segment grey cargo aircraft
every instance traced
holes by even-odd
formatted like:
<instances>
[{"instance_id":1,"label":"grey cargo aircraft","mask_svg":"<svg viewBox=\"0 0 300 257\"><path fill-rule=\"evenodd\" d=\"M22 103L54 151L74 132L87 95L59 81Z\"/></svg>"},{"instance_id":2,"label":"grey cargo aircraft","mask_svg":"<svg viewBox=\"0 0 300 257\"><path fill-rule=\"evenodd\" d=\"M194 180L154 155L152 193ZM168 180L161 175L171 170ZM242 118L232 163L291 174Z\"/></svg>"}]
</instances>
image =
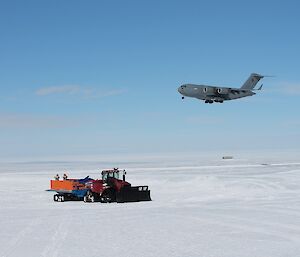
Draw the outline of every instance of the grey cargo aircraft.
<instances>
[{"instance_id":1,"label":"grey cargo aircraft","mask_svg":"<svg viewBox=\"0 0 300 257\"><path fill-rule=\"evenodd\" d=\"M203 100L207 103L211 103L215 102L222 103L227 100L232 100L249 96L255 95L254 90L261 90L263 85L261 85L258 89L254 89L257 84L264 76L254 73L253 72L243 85L239 88L223 87L203 85L185 84L181 85L178 89L179 93L182 95L182 99L186 97L191 97Z\"/></svg>"}]
</instances>

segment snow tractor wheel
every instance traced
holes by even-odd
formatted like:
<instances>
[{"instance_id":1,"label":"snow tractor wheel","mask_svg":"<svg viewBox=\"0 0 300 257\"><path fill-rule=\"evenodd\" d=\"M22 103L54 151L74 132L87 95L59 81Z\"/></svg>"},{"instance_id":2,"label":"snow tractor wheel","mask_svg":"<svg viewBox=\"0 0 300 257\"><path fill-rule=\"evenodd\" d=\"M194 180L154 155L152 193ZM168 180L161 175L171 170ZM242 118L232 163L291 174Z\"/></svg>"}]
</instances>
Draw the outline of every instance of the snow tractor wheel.
<instances>
[{"instance_id":1,"label":"snow tractor wheel","mask_svg":"<svg viewBox=\"0 0 300 257\"><path fill-rule=\"evenodd\" d=\"M53 199L56 203L58 200L58 194L56 194L53 196Z\"/></svg>"},{"instance_id":2,"label":"snow tractor wheel","mask_svg":"<svg viewBox=\"0 0 300 257\"><path fill-rule=\"evenodd\" d=\"M87 203L88 202L95 202L95 198L93 194L90 192L89 192L84 196L83 200L85 200L83 201Z\"/></svg>"},{"instance_id":3,"label":"snow tractor wheel","mask_svg":"<svg viewBox=\"0 0 300 257\"><path fill-rule=\"evenodd\" d=\"M60 202L64 202L65 201L65 197L62 195L58 195L58 201Z\"/></svg>"},{"instance_id":4,"label":"snow tractor wheel","mask_svg":"<svg viewBox=\"0 0 300 257\"><path fill-rule=\"evenodd\" d=\"M114 201L115 201L116 195L114 191L115 190L107 190L105 191L104 191L101 197L101 202L106 203L110 203Z\"/></svg>"},{"instance_id":5,"label":"snow tractor wheel","mask_svg":"<svg viewBox=\"0 0 300 257\"><path fill-rule=\"evenodd\" d=\"M93 195L89 195L85 197L87 197L87 202L93 202L91 203L95 202L95 199Z\"/></svg>"}]
</instances>

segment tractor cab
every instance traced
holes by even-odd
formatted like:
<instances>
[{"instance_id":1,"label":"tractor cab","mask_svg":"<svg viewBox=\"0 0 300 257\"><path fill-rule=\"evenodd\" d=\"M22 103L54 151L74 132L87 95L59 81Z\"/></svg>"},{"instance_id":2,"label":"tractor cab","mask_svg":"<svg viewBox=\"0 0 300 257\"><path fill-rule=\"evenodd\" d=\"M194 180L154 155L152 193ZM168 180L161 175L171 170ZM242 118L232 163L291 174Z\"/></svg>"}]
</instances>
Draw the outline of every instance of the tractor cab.
<instances>
[{"instance_id":1,"label":"tractor cab","mask_svg":"<svg viewBox=\"0 0 300 257\"><path fill-rule=\"evenodd\" d=\"M112 178L119 180L120 178L120 172L122 172L117 168L113 168L115 169L108 170L104 170L101 172L102 176L102 180L106 182L108 180ZM125 170L122 171L123 173L123 181L125 181L125 174L126 174Z\"/></svg>"}]
</instances>

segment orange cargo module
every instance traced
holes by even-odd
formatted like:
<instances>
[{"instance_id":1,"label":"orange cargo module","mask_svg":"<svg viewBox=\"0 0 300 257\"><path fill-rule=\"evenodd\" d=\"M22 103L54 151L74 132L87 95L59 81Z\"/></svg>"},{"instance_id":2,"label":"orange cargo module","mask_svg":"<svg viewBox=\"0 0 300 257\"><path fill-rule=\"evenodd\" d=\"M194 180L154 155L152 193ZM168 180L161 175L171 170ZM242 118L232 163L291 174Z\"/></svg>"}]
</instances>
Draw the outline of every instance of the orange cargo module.
<instances>
[{"instance_id":1,"label":"orange cargo module","mask_svg":"<svg viewBox=\"0 0 300 257\"><path fill-rule=\"evenodd\" d=\"M69 191L76 190L75 188L79 186L79 184L78 182L71 179L67 179L69 180L50 180L50 188L53 190L60 190Z\"/></svg>"},{"instance_id":2,"label":"orange cargo module","mask_svg":"<svg viewBox=\"0 0 300 257\"><path fill-rule=\"evenodd\" d=\"M83 198L86 194L89 189L86 187L86 183L90 181L93 181L93 179L87 177L83 179L70 179L58 180L60 179L54 180L50 180L50 187L49 191L55 191L59 194L54 195L54 201L76 200L82 200Z\"/></svg>"}]
</instances>

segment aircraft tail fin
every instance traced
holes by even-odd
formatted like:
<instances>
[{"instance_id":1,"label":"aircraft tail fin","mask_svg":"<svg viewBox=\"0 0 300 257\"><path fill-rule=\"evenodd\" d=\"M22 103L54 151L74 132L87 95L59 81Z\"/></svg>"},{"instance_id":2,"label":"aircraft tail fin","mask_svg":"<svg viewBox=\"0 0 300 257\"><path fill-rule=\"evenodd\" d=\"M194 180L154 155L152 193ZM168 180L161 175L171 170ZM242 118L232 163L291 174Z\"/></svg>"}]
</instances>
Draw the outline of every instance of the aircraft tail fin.
<instances>
[{"instance_id":1,"label":"aircraft tail fin","mask_svg":"<svg viewBox=\"0 0 300 257\"><path fill-rule=\"evenodd\" d=\"M251 90L254 89L254 88L259 81L260 80L265 76L256 73L252 73L242 86L241 89Z\"/></svg>"}]
</instances>

